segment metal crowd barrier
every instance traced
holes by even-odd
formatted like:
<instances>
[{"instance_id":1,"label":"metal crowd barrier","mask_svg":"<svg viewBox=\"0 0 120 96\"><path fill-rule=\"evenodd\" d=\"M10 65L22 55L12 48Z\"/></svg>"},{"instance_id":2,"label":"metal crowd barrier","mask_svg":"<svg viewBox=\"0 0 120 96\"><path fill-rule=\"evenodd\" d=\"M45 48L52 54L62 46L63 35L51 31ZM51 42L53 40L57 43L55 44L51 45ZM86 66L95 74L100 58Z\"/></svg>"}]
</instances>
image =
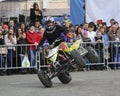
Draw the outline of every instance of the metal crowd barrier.
<instances>
[{"instance_id":1,"label":"metal crowd barrier","mask_svg":"<svg viewBox=\"0 0 120 96\"><path fill-rule=\"evenodd\" d=\"M36 68L36 65L34 66L31 65L31 59L29 54L29 50L28 47L30 47L35 46L36 49L36 46L33 44L18 44L16 45L8 45L10 46L6 45L0 45L0 69L20 69L24 68L22 69L27 68ZM38 54L35 54L35 58L37 55Z\"/></svg>"},{"instance_id":2,"label":"metal crowd barrier","mask_svg":"<svg viewBox=\"0 0 120 96\"><path fill-rule=\"evenodd\" d=\"M120 67L120 42L118 41L109 41L109 47L107 52L109 53L107 53L109 58L107 60L107 66L112 69L119 69Z\"/></svg>"},{"instance_id":3,"label":"metal crowd barrier","mask_svg":"<svg viewBox=\"0 0 120 96\"><path fill-rule=\"evenodd\" d=\"M98 62L93 62L95 63L90 62L90 60L88 60L85 56L84 58L86 62L86 66L87 70L93 70L91 69L96 70L100 70L107 69L106 61L104 55L105 49L105 45L104 47L103 43L101 43L93 42L95 43L91 42L82 42L81 46L85 48L85 49L89 46L91 46L93 50L93 52L91 51L92 54L98 54ZM91 56L91 58L94 58L94 57ZM95 59L91 59L93 60ZM87 55L87 54L86 53L86 55Z\"/></svg>"},{"instance_id":4,"label":"metal crowd barrier","mask_svg":"<svg viewBox=\"0 0 120 96\"><path fill-rule=\"evenodd\" d=\"M88 45L93 46L91 47L95 49L93 50L96 50L97 54L98 52L99 58L99 62L97 63L92 63L88 61L86 65L88 66L88 68L93 65L95 65L99 67L99 65L103 65L104 68L108 70L115 69L119 69L120 67L120 42L116 41L109 41L104 43L108 44L108 46L105 46L105 44L101 43L103 46L102 46L95 42L95 43L88 42L84 42L81 44L85 47Z\"/></svg>"},{"instance_id":5,"label":"metal crowd barrier","mask_svg":"<svg viewBox=\"0 0 120 96\"><path fill-rule=\"evenodd\" d=\"M40 50L36 52L35 57L36 61L36 65L32 66L31 63L31 59L29 55L28 48L28 47L32 46L36 46L32 44L21 44L23 45L19 44L21 45L15 45L11 46L3 45L0 46L0 69L20 69L29 68L33 68L37 69L41 67L48 67L51 65L46 65L45 52L46 49L45 48L41 48ZM99 55L99 62L93 63L89 62L89 60L85 59L86 61L86 69L87 67L89 71L92 65L93 66L98 66L99 69L99 65L101 65L107 69L119 69L120 67L120 43L118 42L113 42L109 41L109 46L107 47L103 45L102 47L98 45L96 44L98 43L84 42L80 45L85 48L88 46L92 46L93 49L96 50ZM29 61L24 62L24 63L23 65L23 60L25 57L30 61L28 62ZM7 49L11 49L13 48L14 49L14 52L12 52L13 51L12 49L11 52ZM10 61L10 56L12 57Z\"/></svg>"}]
</instances>

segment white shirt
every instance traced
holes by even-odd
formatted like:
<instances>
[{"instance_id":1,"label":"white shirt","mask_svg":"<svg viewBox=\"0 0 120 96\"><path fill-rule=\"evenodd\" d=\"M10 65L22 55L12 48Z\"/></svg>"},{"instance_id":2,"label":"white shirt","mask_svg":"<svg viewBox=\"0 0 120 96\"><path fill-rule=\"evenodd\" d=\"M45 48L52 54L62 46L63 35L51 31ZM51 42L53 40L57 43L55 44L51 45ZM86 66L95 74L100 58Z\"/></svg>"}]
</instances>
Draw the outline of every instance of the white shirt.
<instances>
[{"instance_id":1,"label":"white shirt","mask_svg":"<svg viewBox=\"0 0 120 96\"><path fill-rule=\"evenodd\" d=\"M92 32L88 31L88 36L91 40L91 42L94 42L95 41L94 38L96 36L96 32L92 31L90 31Z\"/></svg>"},{"instance_id":2,"label":"white shirt","mask_svg":"<svg viewBox=\"0 0 120 96\"><path fill-rule=\"evenodd\" d=\"M16 36L13 37L11 42L10 39L9 40L8 35L5 35L5 45L7 45L7 48L10 49L11 49L15 50L15 46L17 43Z\"/></svg>"}]
</instances>

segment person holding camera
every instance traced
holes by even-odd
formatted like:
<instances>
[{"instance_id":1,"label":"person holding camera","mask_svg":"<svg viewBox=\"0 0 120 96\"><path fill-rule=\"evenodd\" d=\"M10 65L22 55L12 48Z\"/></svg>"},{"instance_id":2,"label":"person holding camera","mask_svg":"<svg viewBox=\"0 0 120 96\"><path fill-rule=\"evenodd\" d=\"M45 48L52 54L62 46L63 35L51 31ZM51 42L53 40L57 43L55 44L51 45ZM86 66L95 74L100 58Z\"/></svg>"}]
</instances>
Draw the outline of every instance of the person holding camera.
<instances>
[{"instance_id":1,"label":"person holding camera","mask_svg":"<svg viewBox=\"0 0 120 96\"><path fill-rule=\"evenodd\" d=\"M9 68L13 67L13 63L15 55L15 46L13 46L17 44L17 42L16 37L13 29L9 29L8 34L5 35L5 45L7 45L8 54L7 55L7 67ZM12 74L11 73L11 69L8 69L7 72L8 75Z\"/></svg>"},{"instance_id":2,"label":"person holding camera","mask_svg":"<svg viewBox=\"0 0 120 96\"><path fill-rule=\"evenodd\" d=\"M42 25L42 21L43 17L42 12L39 8L39 7L38 3L34 3L33 6L34 7L30 9L30 20L31 24L35 24L36 21L40 22Z\"/></svg>"}]
</instances>

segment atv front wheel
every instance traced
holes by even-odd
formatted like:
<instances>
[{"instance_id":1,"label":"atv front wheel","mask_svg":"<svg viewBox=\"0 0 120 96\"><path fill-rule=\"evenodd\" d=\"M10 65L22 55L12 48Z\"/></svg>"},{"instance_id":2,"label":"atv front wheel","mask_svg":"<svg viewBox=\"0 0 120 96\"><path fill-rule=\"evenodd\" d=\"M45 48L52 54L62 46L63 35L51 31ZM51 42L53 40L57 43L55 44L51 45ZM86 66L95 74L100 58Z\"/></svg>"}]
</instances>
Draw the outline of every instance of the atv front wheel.
<instances>
[{"instance_id":1,"label":"atv front wheel","mask_svg":"<svg viewBox=\"0 0 120 96\"><path fill-rule=\"evenodd\" d=\"M46 71L47 70L38 70L38 77L39 79L45 87L49 88L52 87L53 84Z\"/></svg>"},{"instance_id":2,"label":"atv front wheel","mask_svg":"<svg viewBox=\"0 0 120 96\"><path fill-rule=\"evenodd\" d=\"M58 79L64 84L68 84L72 79L72 78L69 72L64 70L63 72L62 70L62 72L58 74Z\"/></svg>"}]
</instances>

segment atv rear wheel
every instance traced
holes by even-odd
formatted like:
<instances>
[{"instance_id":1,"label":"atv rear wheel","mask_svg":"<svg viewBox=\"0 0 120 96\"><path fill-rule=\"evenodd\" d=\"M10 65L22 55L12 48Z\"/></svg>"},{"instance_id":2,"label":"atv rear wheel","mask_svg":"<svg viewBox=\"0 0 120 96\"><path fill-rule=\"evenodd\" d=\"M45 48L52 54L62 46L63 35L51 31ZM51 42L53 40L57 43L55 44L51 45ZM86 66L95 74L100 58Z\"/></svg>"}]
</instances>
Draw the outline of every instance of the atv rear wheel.
<instances>
[{"instance_id":1,"label":"atv rear wheel","mask_svg":"<svg viewBox=\"0 0 120 96\"><path fill-rule=\"evenodd\" d=\"M78 51L79 50L75 50L71 51L71 54L70 54L72 58L73 58L80 68L84 68L86 64L85 60L84 59L80 54Z\"/></svg>"},{"instance_id":2,"label":"atv rear wheel","mask_svg":"<svg viewBox=\"0 0 120 96\"><path fill-rule=\"evenodd\" d=\"M85 48L87 49L86 50L89 52L85 55L88 60L92 63L98 63L99 61L99 57L96 51L90 46L89 46Z\"/></svg>"}]
</instances>

